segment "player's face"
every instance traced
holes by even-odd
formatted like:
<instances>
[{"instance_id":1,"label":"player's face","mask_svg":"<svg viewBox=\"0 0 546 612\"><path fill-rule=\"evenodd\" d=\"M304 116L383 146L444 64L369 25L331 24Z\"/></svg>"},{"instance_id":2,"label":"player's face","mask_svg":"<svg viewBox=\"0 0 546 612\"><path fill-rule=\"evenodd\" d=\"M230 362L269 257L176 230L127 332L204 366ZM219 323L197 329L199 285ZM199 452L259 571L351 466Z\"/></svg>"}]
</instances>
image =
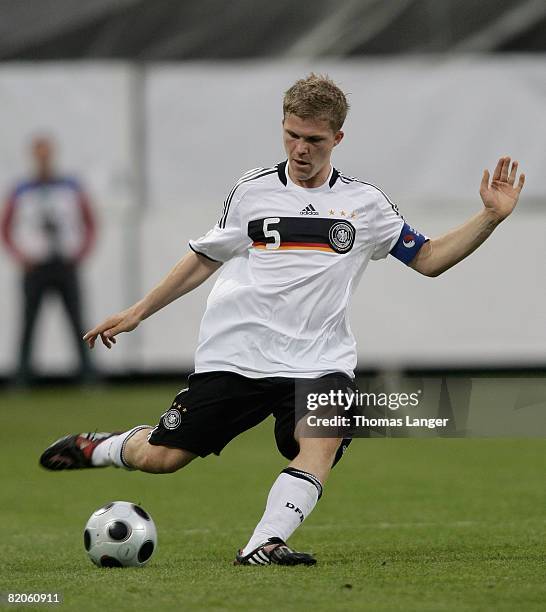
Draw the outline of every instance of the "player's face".
<instances>
[{"instance_id":1,"label":"player's face","mask_svg":"<svg viewBox=\"0 0 546 612\"><path fill-rule=\"evenodd\" d=\"M46 175L50 173L52 165L53 155L53 146L50 140L40 137L34 140L32 144L32 154L37 171L39 175Z\"/></svg>"},{"instance_id":2,"label":"player's face","mask_svg":"<svg viewBox=\"0 0 546 612\"><path fill-rule=\"evenodd\" d=\"M289 161L289 171L290 177L295 183L304 187L317 187L324 183L330 171L330 160L332 149L344 138L341 130L334 132L326 119L303 119L290 113L283 119L283 137L285 150Z\"/></svg>"}]
</instances>

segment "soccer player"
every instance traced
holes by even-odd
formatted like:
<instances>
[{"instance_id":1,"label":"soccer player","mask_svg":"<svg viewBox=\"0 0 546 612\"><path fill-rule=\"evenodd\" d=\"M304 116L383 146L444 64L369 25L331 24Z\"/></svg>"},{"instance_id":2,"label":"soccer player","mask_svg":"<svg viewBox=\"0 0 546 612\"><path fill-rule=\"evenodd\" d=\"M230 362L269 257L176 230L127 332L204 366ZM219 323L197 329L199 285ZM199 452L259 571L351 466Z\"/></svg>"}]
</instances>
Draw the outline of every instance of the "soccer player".
<instances>
[{"instance_id":1,"label":"soccer player","mask_svg":"<svg viewBox=\"0 0 546 612\"><path fill-rule=\"evenodd\" d=\"M410 227L387 196L372 184L346 176L330 164L333 150L343 139L342 127L349 107L345 95L328 77L313 74L296 82L284 95L282 131L287 160L268 168L257 168L244 174L227 195L219 222L204 237L190 241L190 251L152 291L131 307L106 319L83 337L91 349L99 338L110 349L120 333L134 330L142 321L204 282L218 269L222 270L210 294L200 330L194 373L155 427L140 425L124 433L88 433L66 436L49 447L41 457L41 465L52 470L110 466L156 473L175 472L197 457L219 452L232 438L274 414L276 446L291 461L273 483L263 516L247 544L236 555L235 564L315 564L314 556L292 550L284 543L315 507L331 469L350 442L341 435L311 436L296 416L298 394L354 390L355 342L347 317L347 305L369 261L392 256L426 276L437 276L473 252L514 209L525 180L522 174L516 184L517 163L506 156L499 160L491 180L486 169L479 190L485 207L462 226L432 241Z\"/></svg>"},{"instance_id":2,"label":"soccer player","mask_svg":"<svg viewBox=\"0 0 546 612\"><path fill-rule=\"evenodd\" d=\"M44 300L48 295L57 294L61 299L70 324L70 330L75 341L80 361L80 379L91 382L95 377L95 371L81 338L84 328L82 321L82 302L79 278L79 266L88 255L95 241L96 225L90 199L81 185L74 177L59 174L55 164L56 150L53 138L37 134L32 140L30 149L33 165L33 176L18 183L7 199L0 220L0 232L6 247L22 271L23 323L21 328L19 362L15 383L22 387L29 385L35 377L31 364L32 348L38 316Z\"/></svg>"}]
</instances>

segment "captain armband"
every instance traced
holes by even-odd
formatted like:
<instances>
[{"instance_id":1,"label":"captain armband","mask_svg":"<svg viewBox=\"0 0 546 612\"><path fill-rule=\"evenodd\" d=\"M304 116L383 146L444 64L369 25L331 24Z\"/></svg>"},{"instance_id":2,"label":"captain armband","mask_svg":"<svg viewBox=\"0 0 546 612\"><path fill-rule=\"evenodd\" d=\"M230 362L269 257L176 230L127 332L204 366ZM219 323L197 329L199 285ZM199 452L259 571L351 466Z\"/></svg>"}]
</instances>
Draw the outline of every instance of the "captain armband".
<instances>
[{"instance_id":1,"label":"captain armband","mask_svg":"<svg viewBox=\"0 0 546 612\"><path fill-rule=\"evenodd\" d=\"M393 248L391 249L390 254L407 265L410 263L417 254L421 248L429 239L411 227L406 223L404 223L399 237Z\"/></svg>"}]
</instances>

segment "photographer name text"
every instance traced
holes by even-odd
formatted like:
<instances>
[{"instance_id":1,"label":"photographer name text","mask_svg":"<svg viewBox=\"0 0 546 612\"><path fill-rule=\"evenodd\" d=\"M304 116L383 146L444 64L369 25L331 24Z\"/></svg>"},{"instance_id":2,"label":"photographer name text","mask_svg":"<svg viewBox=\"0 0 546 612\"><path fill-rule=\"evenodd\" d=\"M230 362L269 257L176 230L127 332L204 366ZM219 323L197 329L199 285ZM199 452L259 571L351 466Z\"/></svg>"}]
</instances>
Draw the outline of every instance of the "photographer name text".
<instances>
[{"instance_id":1,"label":"photographer name text","mask_svg":"<svg viewBox=\"0 0 546 612\"><path fill-rule=\"evenodd\" d=\"M411 417L407 415L403 418L369 418L362 415L323 417L319 417L316 415L309 415L306 420L309 427L349 427L353 426L360 427L425 427L429 429L433 429L446 427L450 419L448 418L427 418Z\"/></svg>"}]
</instances>

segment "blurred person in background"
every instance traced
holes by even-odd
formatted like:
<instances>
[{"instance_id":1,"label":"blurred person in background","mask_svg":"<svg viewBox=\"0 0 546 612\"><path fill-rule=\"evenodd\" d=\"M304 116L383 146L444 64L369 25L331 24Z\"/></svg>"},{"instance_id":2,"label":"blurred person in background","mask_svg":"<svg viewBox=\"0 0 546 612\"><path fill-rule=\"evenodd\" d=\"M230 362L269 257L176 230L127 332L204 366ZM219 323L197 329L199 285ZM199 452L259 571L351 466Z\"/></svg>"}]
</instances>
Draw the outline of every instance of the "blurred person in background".
<instances>
[{"instance_id":1,"label":"blurred person in background","mask_svg":"<svg viewBox=\"0 0 546 612\"><path fill-rule=\"evenodd\" d=\"M95 372L84 344L81 340L83 329L81 298L78 274L78 266L89 253L95 240L95 223L89 199L75 178L58 174L55 167L55 144L49 136L40 135L33 138L30 147L33 166L33 177L18 182L6 200L1 219L1 231L4 244L22 270L23 320L19 349L19 359L16 381L18 385L25 386L32 382L31 354L36 321L45 295L57 293L61 299L67 314L80 361L79 378L87 382L94 378Z\"/></svg>"}]
</instances>

